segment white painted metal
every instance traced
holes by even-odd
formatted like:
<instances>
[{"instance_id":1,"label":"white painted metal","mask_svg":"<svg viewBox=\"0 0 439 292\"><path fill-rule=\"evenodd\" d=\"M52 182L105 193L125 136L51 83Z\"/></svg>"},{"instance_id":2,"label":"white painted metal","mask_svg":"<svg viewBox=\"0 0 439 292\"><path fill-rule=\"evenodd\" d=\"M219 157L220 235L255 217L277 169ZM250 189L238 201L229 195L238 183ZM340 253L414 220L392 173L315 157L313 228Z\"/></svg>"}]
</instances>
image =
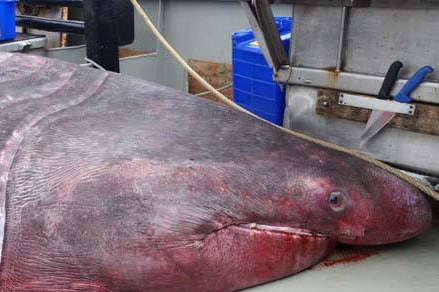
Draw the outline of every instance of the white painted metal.
<instances>
[{"instance_id":1,"label":"white painted metal","mask_svg":"<svg viewBox=\"0 0 439 292\"><path fill-rule=\"evenodd\" d=\"M409 115L414 115L416 109L416 105L412 104L403 103L387 100L381 100L376 98L372 98L367 96L354 95L345 93L341 93L339 96L339 104L349 106L367 109L384 111L388 112L404 114Z\"/></svg>"}]
</instances>

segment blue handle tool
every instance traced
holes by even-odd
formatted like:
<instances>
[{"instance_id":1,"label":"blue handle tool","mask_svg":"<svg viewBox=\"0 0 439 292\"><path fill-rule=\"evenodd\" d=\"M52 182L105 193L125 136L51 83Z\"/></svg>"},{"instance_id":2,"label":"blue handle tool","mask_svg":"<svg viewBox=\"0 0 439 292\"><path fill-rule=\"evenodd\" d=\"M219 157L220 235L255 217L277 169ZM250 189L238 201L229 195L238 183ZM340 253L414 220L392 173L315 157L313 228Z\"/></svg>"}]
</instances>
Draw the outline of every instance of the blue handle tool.
<instances>
[{"instance_id":1,"label":"blue handle tool","mask_svg":"<svg viewBox=\"0 0 439 292\"><path fill-rule=\"evenodd\" d=\"M407 82L403 87L399 93L395 96L394 100L398 102L404 103L408 103L412 101L411 96L410 98L410 93L420 85L424 80L427 74L433 73L434 69L430 66L425 66L418 70Z\"/></svg>"}]
</instances>

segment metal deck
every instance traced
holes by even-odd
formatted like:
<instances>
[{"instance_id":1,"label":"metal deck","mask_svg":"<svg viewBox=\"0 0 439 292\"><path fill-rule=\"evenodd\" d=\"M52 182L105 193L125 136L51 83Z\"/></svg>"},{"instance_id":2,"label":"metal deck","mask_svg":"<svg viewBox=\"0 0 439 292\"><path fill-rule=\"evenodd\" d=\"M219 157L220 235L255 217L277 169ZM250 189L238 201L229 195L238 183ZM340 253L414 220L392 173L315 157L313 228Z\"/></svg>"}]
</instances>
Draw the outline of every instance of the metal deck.
<instances>
[{"instance_id":1,"label":"metal deck","mask_svg":"<svg viewBox=\"0 0 439 292\"><path fill-rule=\"evenodd\" d=\"M356 252L352 252L342 263L337 263L340 257L346 257L347 251L336 250L330 257L326 265L319 265L311 269L284 279L273 282L268 284L245 290L247 292L318 292L325 291L350 292L354 291L359 292L380 291L393 292L413 292L418 291L423 292L438 291L439 283L439 224L436 224L429 230L417 238L401 243L381 247L362 249Z\"/></svg>"}]
</instances>

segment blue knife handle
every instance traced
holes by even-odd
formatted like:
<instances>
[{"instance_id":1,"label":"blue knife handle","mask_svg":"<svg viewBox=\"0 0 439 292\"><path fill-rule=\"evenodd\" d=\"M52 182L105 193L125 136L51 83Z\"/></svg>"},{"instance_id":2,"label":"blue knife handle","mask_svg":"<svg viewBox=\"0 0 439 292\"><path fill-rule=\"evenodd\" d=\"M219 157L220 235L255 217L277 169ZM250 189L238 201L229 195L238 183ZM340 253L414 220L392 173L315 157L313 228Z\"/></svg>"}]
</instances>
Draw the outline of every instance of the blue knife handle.
<instances>
[{"instance_id":1,"label":"blue knife handle","mask_svg":"<svg viewBox=\"0 0 439 292\"><path fill-rule=\"evenodd\" d=\"M427 74L433 73L434 69L430 66L425 66L420 69L408 80L399 93L395 96L394 100L398 102L404 103L408 103L412 101L410 97L411 92L419 86L424 80Z\"/></svg>"}]
</instances>

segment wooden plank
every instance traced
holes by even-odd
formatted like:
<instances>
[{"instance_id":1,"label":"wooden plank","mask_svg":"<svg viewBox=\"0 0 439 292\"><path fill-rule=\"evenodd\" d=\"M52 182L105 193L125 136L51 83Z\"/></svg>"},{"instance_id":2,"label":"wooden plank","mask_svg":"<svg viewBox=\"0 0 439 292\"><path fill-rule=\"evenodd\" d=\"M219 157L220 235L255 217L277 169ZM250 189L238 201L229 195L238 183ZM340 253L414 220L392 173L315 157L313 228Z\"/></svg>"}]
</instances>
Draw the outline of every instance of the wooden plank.
<instances>
[{"instance_id":1,"label":"wooden plank","mask_svg":"<svg viewBox=\"0 0 439 292\"><path fill-rule=\"evenodd\" d=\"M145 55L151 53L153 53L152 52L145 50L139 50L128 48L119 48L119 58L125 58L129 57Z\"/></svg>"},{"instance_id":2,"label":"wooden plank","mask_svg":"<svg viewBox=\"0 0 439 292\"><path fill-rule=\"evenodd\" d=\"M433 135L439 135L439 106L422 103L414 103L416 106L416 110L413 116L401 114L397 114L395 118L391 122L389 126L394 128ZM338 105L339 92L333 91L320 91L318 94L316 106L316 113L320 115L336 118L344 119L366 123L368 120L371 113L371 110L342 105Z\"/></svg>"},{"instance_id":3,"label":"wooden plank","mask_svg":"<svg viewBox=\"0 0 439 292\"><path fill-rule=\"evenodd\" d=\"M190 59L188 64L208 82L215 88L220 88L232 84L232 67L230 64L213 62L200 60ZM194 94L199 94L207 91L197 80L195 80L192 76L188 75L189 89L189 93ZM225 95L232 100L233 98L233 87L229 87L221 92ZM202 97L218 102L219 101L215 96L211 94L207 94Z\"/></svg>"},{"instance_id":4,"label":"wooden plank","mask_svg":"<svg viewBox=\"0 0 439 292\"><path fill-rule=\"evenodd\" d=\"M61 19L64 20L68 20L69 10L69 8L67 7L62 7L61 14ZM63 47L63 48L67 46L67 33L61 33L61 47Z\"/></svg>"}]
</instances>

